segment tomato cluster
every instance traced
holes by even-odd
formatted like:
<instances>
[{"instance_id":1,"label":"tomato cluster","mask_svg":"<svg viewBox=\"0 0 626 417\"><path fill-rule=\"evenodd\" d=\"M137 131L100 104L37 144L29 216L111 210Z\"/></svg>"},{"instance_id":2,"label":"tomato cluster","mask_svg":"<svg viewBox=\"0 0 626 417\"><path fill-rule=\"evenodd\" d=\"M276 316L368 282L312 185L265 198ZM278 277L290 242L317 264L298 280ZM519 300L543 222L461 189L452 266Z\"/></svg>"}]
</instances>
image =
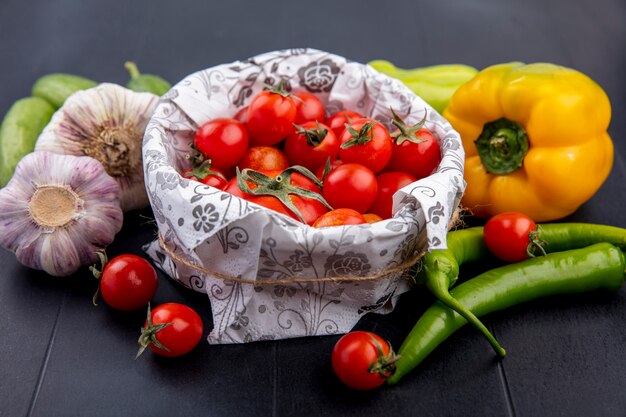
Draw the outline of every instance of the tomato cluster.
<instances>
[{"instance_id":1,"label":"tomato cluster","mask_svg":"<svg viewBox=\"0 0 626 417\"><path fill-rule=\"evenodd\" d=\"M193 145L196 154L192 156L194 167L182 172L185 176L281 213L315 227L322 227L380 221L392 217L392 196L399 189L434 172L440 163L441 155L439 144L432 132L423 127L425 119L413 126L409 126L393 111L393 125L398 129L391 133L381 122L350 110L343 110L327 116L325 106L317 96L307 93L287 94L280 83L277 88L269 87L254 96L250 104L231 118L218 118L210 120L200 126L195 135Z\"/></svg>"}]
</instances>

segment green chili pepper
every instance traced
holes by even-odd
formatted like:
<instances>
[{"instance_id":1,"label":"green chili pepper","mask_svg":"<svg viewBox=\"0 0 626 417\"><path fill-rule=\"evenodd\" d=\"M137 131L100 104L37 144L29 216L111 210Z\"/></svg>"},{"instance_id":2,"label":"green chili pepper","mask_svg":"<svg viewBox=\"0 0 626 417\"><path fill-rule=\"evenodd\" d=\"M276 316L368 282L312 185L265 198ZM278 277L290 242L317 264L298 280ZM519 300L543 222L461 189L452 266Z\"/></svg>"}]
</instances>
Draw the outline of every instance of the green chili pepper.
<instances>
[{"instance_id":1,"label":"green chili pepper","mask_svg":"<svg viewBox=\"0 0 626 417\"><path fill-rule=\"evenodd\" d=\"M598 289L618 290L624 282L626 263L624 256L620 249L609 243L598 243L585 248L553 253L493 269L463 283L449 291L453 297L468 308L478 317L538 298L552 295L583 292ZM398 351L400 358L396 363L396 372L386 381L390 384L394 384L415 367L431 352L458 329L467 323L466 319L450 309L438 300L422 316L415 325Z\"/></svg>"},{"instance_id":2,"label":"green chili pepper","mask_svg":"<svg viewBox=\"0 0 626 417\"><path fill-rule=\"evenodd\" d=\"M478 72L478 70L468 65L456 64L435 65L431 66L411 69L405 69L399 68L390 62L385 60L375 60L368 63L372 67L382 73L398 79L403 82L406 86L423 99L436 110L441 113L456 90L462 85L474 77Z\"/></svg>"},{"instance_id":3,"label":"green chili pepper","mask_svg":"<svg viewBox=\"0 0 626 417\"><path fill-rule=\"evenodd\" d=\"M131 80L127 84L127 88L139 92L149 92L161 96L165 94L171 88L171 84L160 76L149 74L141 74L138 69L135 63L126 61L125 66L131 76Z\"/></svg>"},{"instance_id":4,"label":"green chili pepper","mask_svg":"<svg viewBox=\"0 0 626 417\"><path fill-rule=\"evenodd\" d=\"M456 283L460 267L463 263L476 261L492 257L483 240L483 227L475 227L449 232L447 236L448 249L442 250L436 250L426 254L421 261L422 269L417 273L416 281L425 285L438 300L462 316L482 333L492 346L499 356L504 356L504 351L493 336L472 312L450 294L448 290ZM539 239L545 243L544 251L549 252L554 252L585 247L596 243L605 242L611 243L626 251L626 229L612 226L581 223L555 223L539 225Z\"/></svg>"}]
</instances>

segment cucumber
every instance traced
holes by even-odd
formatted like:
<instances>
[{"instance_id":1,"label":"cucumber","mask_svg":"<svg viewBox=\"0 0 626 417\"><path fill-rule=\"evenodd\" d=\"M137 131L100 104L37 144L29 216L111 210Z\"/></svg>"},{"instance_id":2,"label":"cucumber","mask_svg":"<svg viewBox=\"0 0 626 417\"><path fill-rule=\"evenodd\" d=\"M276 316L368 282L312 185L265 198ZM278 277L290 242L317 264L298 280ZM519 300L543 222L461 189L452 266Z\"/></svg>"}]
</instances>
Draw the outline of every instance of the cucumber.
<instances>
[{"instance_id":1,"label":"cucumber","mask_svg":"<svg viewBox=\"0 0 626 417\"><path fill-rule=\"evenodd\" d=\"M135 63L126 61L125 66L131 76L131 80L127 84L127 88L137 92L149 92L159 96L161 96L171 89L171 84L160 76L149 74L141 74L138 69Z\"/></svg>"},{"instance_id":2,"label":"cucumber","mask_svg":"<svg viewBox=\"0 0 626 417\"><path fill-rule=\"evenodd\" d=\"M33 151L37 139L44 128L47 125L55 111L54 107L44 99L37 97L27 97L19 100L14 103L5 116L0 127L0 186L5 186L11 178L17 164L23 156Z\"/></svg>"},{"instance_id":3,"label":"cucumber","mask_svg":"<svg viewBox=\"0 0 626 417\"><path fill-rule=\"evenodd\" d=\"M43 99L47 101L57 109L61 107L67 98L76 91L83 90L94 87L98 84L95 81L76 75L60 73L54 73L43 76L36 81L32 88L32 95Z\"/></svg>"}]
</instances>

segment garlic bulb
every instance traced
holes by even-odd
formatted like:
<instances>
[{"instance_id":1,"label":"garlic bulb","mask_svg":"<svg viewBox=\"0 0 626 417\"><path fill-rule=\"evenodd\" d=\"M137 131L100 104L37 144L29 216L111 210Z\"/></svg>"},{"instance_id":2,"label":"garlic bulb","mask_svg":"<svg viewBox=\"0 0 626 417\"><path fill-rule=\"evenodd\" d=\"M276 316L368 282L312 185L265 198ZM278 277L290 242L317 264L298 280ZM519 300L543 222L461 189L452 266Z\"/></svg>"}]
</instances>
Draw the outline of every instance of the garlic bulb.
<instances>
[{"instance_id":1,"label":"garlic bulb","mask_svg":"<svg viewBox=\"0 0 626 417\"><path fill-rule=\"evenodd\" d=\"M90 156L101 162L107 173L117 181L121 190L120 203L123 211L147 207L148 201L144 181L141 150L144 131L158 100L158 96L148 93L137 93L117 85L104 83L96 87L72 94L55 114L38 139L35 147L35 151L44 151L79 156Z\"/></svg>"},{"instance_id":2,"label":"garlic bulb","mask_svg":"<svg viewBox=\"0 0 626 417\"><path fill-rule=\"evenodd\" d=\"M116 181L105 172L103 166L93 158L62 155L45 152L35 152L27 155L18 163L13 177L7 185L0 190L0 246L13 251L20 262L29 267L42 270L54 276L70 275L82 266L95 263L98 259L97 252L102 250L113 241L115 234L122 228L123 214L119 204L120 189Z\"/></svg>"}]
</instances>

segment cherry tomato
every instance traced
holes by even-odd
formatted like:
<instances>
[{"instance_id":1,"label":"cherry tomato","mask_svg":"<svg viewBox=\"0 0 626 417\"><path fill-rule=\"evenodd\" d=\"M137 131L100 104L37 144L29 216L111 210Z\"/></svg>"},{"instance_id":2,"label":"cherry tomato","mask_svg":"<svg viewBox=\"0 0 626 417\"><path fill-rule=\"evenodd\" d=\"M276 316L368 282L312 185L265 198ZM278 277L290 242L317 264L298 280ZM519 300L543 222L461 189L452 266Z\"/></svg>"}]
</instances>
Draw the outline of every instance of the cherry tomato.
<instances>
[{"instance_id":1,"label":"cherry tomato","mask_svg":"<svg viewBox=\"0 0 626 417\"><path fill-rule=\"evenodd\" d=\"M340 139L341 145L339 152L340 159L349 163L357 163L365 166L375 173L381 171L387 164L391 157L393 144L390 134L384 126L375 120L367 118L362 118L356 120L349 124L342 134Z\"/></svg>"},{"instance_id":2,"label":"cherry tomato","mask_svg":"<svg viewBox=\"0 0 626 417\"><path fill-rule=\"evenodd\" d=\"M367 212L369 208L374 202L377 195L377 184L375 175L366 167L362 165L353 163L345 163L332 170L326 178L324 182L323 191L323 195L327 202L334 208L351 208L361 213Z\"/></svg>"},{"instance_id":3,"label":"cherry tomato","mask_svg":"<svg viewBox=\"0 0 626 417\"><path fill-rule=\"evenodd\" d=\"M269 146L253 146L246 151L241 159L237 164L240 170L247 168L259 171L274 170L279 170L281 171L289 167L289 162L287 156L277 148Z\"/></svg>"},{"instance_id":4,"label":"cherry tomato","mask_svg":"<svg viewBox=\"0 0 626 417\"><path fill-rule=\"evenodd\" d=\"M291 133L286 140L284 149L287 157L292 165L301 165L313 171L324 165L329 158L331 161L337 158L339 151L339 142L333 131L323 124L313 121L301 124L297 130Z\"/></svg>"},{"instance_id":5,"label":"cherry tomato","mask_svg":"<svg viewBox=\"0 0 626 417\"><path fill-rule=\"evenodd\" d=\"M392 218L393 195L400 189L416 181L415 177L409 174L402 172L387 172L377 176L377 180L378 190L376 200L369 209L369 211L378 215L384 219Z\"/></svg>"},{"instance_id":6,"label":"cherry tomato","mask_svg":"<svg viewBox=\"0 0 626 417\"><path fill-rule=\"evenodd\" d=\"M166 303L158 306L152 310L148 309L148 318L145 322L140 340L140 350L138 356L147 346L156 354L167 357L174 357L183 355L189 352L198 345L203 333L203 323L201 317L192 309L185 305L177 303ZM169 323L169 325L162 326Z\"/></svg>"},{"instance_id":7,"label":"cherry tomato","mask_svg":"<svg viewBox=\"0 0 626 417\"><path fill-rule=\"evenodd\" d=\"M296 115L295 124L301 124L310 121L317 121L322 122L325 118L325 111L323 103L313 94L307 92L295 93Z\"/></svg>"},{"instance_id":8,"label":"cherry tomato","mask_svg":"<svg viewBox=\"0 0 626 417\"><path fill-rule=\"evenodd\" d=\"M491 217L486 223L484 227L484 241L488 249L499 258L508 262L518 262L528 258L527 250L532 250L532 245L540 245L536 223L528 216L522 213L510 212L506 212Z\"/></svg>"},{"instance_id":9,"label":"cherry tomato","mask_svg":"<svg viewBox=\"0 0 626 417\"><path fill-rule=\"evenodd\" d=\"M222 190L231 194L280 213L284 214L296 220L300 221L296 214L286 206L276 197L269 195L255 195L243 192L239 187L237 183L237 178L232 178ZM317 218L330 210L320 202L310 198L298 196L290 193L289 198L301 215L307 224L312 225ZM320 190L318 186L305 176L298 173L292 173L290 184L302 188L315 192L319 194ZM259 171L273 178L279 175L283 171L278 170L274 171ZM257 185L248 181L248 184L251 189L255 189Z\"/></svg>"},{"instance_id":10,"label":"cherry tomato","mask_svg":"<svg viewBox=\"0 0 626 417\"><path fill-rule=\"evenodd\" d=\"M388 171L400 171L408 173L412 175L417 179L425 178L435 172L441 161L441 154L439 144L432 132L425 128L421 128L416 132L416 136L424 142L418 143L411 140L403 140L399 138L394 142L391 159L387 167Z\"/></svg>"},{"instance_id":11,"label":"cherry tomato","mask_svg":"<svg viewBox=\"0 0 626 417\"><path fill-rule=\"evenodd\" d=\"M248 134L244 125L235 119L217 118L204 123L197 131L194 140L194 144L197 150L206 158L210 159L213 167L220 169L226 170L236 165L243 155L248 146Z\"/></svg>"},{"instance_id":12,"label":"cherry tomato","mask_svg":"<svg viewBox=\"0 0 626 417\"><path fill-rule=\"evenodd\" d=\"M333 114L326 119L325 124L331 128L335 134L337 138L340 138L343 133L345 129L345 124L364 117L364 116L359 113L353 111L347 110L342 110Z\"/></svg>"},{"instance_id":13,"label":"cherry tomato","mask_svg":"<svg viewBox=\"0 0 626 417\"><path fill-rule=\"evenodd\" d=\"M322 179L323 179L324 172L326 167L326 162L324 162L324 164L318 168L315 172L317 178ZM344 163L344 162L339 159L335 159L330 161L330 170L329 172L336 168Z\"/></svg>"},{"instance_id":14,"label":"cherry tomato","mask_svg":"<svg viewBox=\"0 0 626 417\"><path fill-rule=\"evenodd\" d=\"M331 357L332 368L339 379L347 386L359 390L370 390L382 385L388 377L392 375L395 369L395 354L391 348L390 344L374 333L363 331L353 331L341 337L334 346Z\"/></svg>"},{"instance_id":15,"label":"cherry tomato","mask_svg":"<svg viewBox=\"0 0 626 417\"><path fill-rule=\"evenodd\" d=\"M312 227L318 228L336 226L362 224L367 222L364 215L355 210L348 208L338 208L330 211L322 215L313 223Z\"/></svg>"},{"instance_id":16,"label":"cherry tomato","mask_svg":"<svg viewBox=\"0 0 626 417\"><path fill-rule=\"evenodd\" d=\"M378 215L374 213L367 213L363 214L363 216L365 219L367 223L375 223L384 220L383 218Z\"/></svg>"},{"instance_id":17,"label":"cherry tomato","mask_svg":"<svg viewBox=\"0 0 626 417\"><path fill-rule=\"evenodd\" d=\"M291 96L271 90L265 90L256 95L250 104L247 116L247 125L251 138L252 143L256 145L264 145L268 146L277 144L289 135L293 129L293 124L296 119L296 106L295 101Z\"/></svg>"},{"instance_id":18,"label":"cherry tomato","mask_svg":"<svg viewBox=\"0 0 626 417\"><path fill-rule=\"evenodd\" d=\"M241 108L235 115L233 118L238 121L245 125L247 124L247 120L248 106Z\"/></svg>"},{"instance_id":19,"label":"cherry tomato","mask_svg":"<svg viewBox=\"0 0 626 417\"><path fill-rule=\"evenodd\" d=\"M226 177L222 171L216 168L210 167L210 174L206 175L201 179L195 175L193 168L188 169L183 172L183 176L206 185L216 188L221 189L226 185L227 181Z\"/></svg>"},{"instance_id":20,"label":"cherry tomato","mask_svg":"<svg viewBox=\"0 0 626 417\"><path fill-rule=\"evenodd\" d=\"M157 279L157 274L153 266L144 258L131 254L125 254L117 256L107 262L106 255L101 254L104 265L103 271L100 273L97 271L93 272L100 275L100 293L105 302L114 309L125 311L131 311L145 306L152 298L156 292L158 280Z\"/></svg>"}]
</instances>

